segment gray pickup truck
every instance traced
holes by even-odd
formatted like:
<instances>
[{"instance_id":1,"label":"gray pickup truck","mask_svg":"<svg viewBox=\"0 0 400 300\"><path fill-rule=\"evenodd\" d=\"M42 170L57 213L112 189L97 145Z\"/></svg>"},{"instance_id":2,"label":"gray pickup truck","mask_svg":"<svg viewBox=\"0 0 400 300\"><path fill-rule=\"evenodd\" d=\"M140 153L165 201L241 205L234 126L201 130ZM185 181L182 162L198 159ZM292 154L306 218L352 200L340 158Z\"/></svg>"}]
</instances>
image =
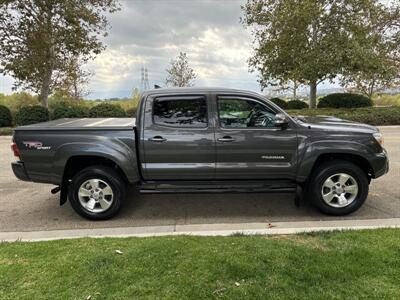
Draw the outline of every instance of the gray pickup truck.
<instances>
[{"instance_id":1,"label":"gray pickup truck","mask_svg":"<svg viewBox=\"0 0 400 300\"><path fill-rule=\"evenodd\" d=\"M295 192L298 197L304 194L320 211L333 215L344 215L356 211L366 200L371 179L379 177L388 172L388 160L386 152L382 146L383 138L378 129L372 126L325 116L311 117L291 117L280 108L257 93L230 89L181 88L177 89L155 89L142 94L136 118L64 119L15 128L12 149L18 161L12 163L13 172L20 180L54 184L53 193L60 191L60 203L64 204L68 199L77 213L88 219L106 219L115 216L123 205L127 185L133 185L143 193L256 192Z\"/></svg>"}]
</instances>

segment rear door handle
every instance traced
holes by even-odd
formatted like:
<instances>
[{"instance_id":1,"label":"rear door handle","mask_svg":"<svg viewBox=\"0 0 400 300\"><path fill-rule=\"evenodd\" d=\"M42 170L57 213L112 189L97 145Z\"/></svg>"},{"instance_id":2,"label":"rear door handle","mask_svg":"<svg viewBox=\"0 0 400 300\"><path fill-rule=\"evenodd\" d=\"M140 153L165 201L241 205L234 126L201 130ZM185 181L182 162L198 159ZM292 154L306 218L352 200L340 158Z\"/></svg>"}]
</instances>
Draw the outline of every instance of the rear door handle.
<instances>
[{"instance_id":1,"label":"rear door handle","mask_svg":"<svg viewBox=\"0 0 400 300\"><path fill-rule=\"evenodd\" d=\"M225 136L221 138L218 138L218 141L223 142L232 142L236 140L230 136Z\"/></svg>"},{"instance_id":2,"label":"rear door handle","mask_svg":"<svg viewBox=\"0 0 400 300\"><path fill-rule=\"evenodd\" d=\"M164 142L168 140L160 136L154 136L153 138L149 138L149 141L156 142Z\"/></svg>"}]
</instances>

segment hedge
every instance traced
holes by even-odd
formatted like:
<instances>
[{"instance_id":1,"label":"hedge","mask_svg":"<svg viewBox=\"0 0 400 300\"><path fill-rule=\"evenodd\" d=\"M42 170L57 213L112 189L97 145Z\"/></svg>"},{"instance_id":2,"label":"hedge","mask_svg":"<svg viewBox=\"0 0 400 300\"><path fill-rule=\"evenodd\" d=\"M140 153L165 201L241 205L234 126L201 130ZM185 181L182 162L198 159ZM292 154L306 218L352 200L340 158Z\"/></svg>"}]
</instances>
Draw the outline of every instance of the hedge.
<instances>
[{"instance_id":1,"label":"hedge","mask_svg":"<svg viewBox=\"0 0 400 300\"><path fill-rule=\"evenodd\" d=\"M48 121L49 119L49 113L48 109L38 105L34 106L27 106L23 107L17 112L15 116L15 120L17 125L27 125Z\"/></svg>"},{"instance_id":2,"label":"hedge","mask_svg":"<svg viewBox=\"0 0 400 300\"><path fill-rule=\"evenodd\" d=\"M273 98L269 99L269 100L278 106L283 109L287 109L288 107L288 105L286 101L282 99L278 98Z\"/></svg>"},{"instance_id":3,"label":"hedge","mask_svg":"<svg viewBox=\"0 0 400 300\"><path fill-rule=\"evenodd\" d=\"M137 109L137 107L134 107L126 110L126 115L129 117L136 117Z\"/></svg>"},{"instance_id":4,"label":"hedge","mask_svg":"<svg viewBox=\"0 0 400 300\"><path fill-rule=\"evenodd\" d=\"M11 112L9 108L3 105L0 105L0 127L2 127L11 126L12 122L12 117Z\"/></svg>"},{"instance_id":5,"label":"hedge","mask_svg":"<svg viewBox=\"0 0 400 300\"><path fill-rule=\"evenodd\" d=\"M322 97L319 101L318 108L352 108L369 107L373 106L373 100L361 94L343 93L335 93Z\"/></svg>"},{"instance_id":6,"label":"hedge","mask_svg":"<svg viewBox=\"0 0 400 300\"><path fill-rule=\"evenodd\" d=\"M390 125L400 125L400 107L396 106L391 107L377 107L349 109L318 109L296 110L289 110L288 113L292 115L303 115L308 116L325 115L334 116L338 118L377 126Z\"/></svg>"},{"instance_id":7,"label":"hedge","mask_svg":"<svg viewBox=\"0 0 400 300\"><path fill-rule=\"evenodd\" d=\"M126 113L122 108L121 106L106 103L102 103L91 108L89 112L89 116L94 118L99 117L126 117Z\"/></svg>"},{"instance_id":8,"label":"hedge","mask_svg":"<svg viewBox=\"0 0 400 300\"><path fill-rule=\"evenodd\" d=\"M287 109L302 109L309 108L308 104L305 102L300 100L294 99L296 100L291 100L287 102Z\"/></svg>"},{"instance_id":9,"label":"hedge","mask_svg":"<svg viewBox=\"0 0 400 300\"><path fill-rule=\"evenodd\" d=\"M52 116L52 119L69 118L81 118L88 117L89 115L89 110L87 107L74 105L70 106L64 106L60 105L54 109Z\"/></svg>"}]
</instances>

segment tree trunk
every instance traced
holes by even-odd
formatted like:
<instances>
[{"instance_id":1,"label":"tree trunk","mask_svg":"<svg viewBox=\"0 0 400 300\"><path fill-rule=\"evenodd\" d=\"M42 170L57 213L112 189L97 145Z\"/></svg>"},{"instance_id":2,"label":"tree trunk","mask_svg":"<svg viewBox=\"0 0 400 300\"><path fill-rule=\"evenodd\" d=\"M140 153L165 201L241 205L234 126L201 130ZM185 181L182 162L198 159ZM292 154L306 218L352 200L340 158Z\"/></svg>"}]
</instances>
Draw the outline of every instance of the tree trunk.
<instances>
[{"instance_id":1,"label":"tree trunk","mask_svg":"<svg viewBox=\"0 0 400 300\"><path fill-rule=\"evenodd\" d=\"M49 70L48 69L47 74L44 75L40 92L39 96L39 100L42 106L46 108L48 108L48 99L50 92L50 88L52 72L53 71Z\"/></svg>"},{"instance_id":2,"label":"tree trunk","mask_svg":"<svg viewBox=\"0 0 400 300\"><path fill-rule=\"evenodd\" d=\"M296 81L294 81L293 92L293 98L294 100L297 99L297 90L298 86Z\"/></svg>"},{"instance_id":3,"label":"tree trunk","mask_svg":"<svg viewBox=\"0 0 400 300\"><path fill-rule=\"evenodd\" d=\"M311 83L310 81L310 108L316 108L317 89L317 85L316 81L312 81Z\"/></svg>"}]
</instances>

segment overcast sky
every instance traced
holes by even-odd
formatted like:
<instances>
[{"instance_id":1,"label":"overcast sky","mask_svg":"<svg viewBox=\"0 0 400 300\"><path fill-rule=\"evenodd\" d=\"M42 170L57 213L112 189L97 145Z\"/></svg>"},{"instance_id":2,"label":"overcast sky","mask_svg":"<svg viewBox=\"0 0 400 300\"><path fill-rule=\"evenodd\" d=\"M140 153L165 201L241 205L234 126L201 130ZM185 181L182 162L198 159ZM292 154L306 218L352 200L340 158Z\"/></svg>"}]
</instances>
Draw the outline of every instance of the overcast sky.
<instances>
[{"instance_id":1,"label":"overcast sky","mask_svg":"<svg viewBox=\"0 0 400 300\"><path fill-rule=\"evenodd\" d=\"M218 86L242 88L256 91L260 91L255 74L249 74L247 60L251 54L251 38L249 34L240 23L241 9L242 0L132 0L122 1L122 9L108 18L112 27L108 36L104 41L107 46L106 50L87 66L94 74L89 87L92 92L88 98L104 98L129 96L134 87L140 88L141 80L140 70L144 64L148 69L150 86L157 84L164 85L166 74L165 70L171 59L177 56L180 51L187 53L191 65L198 75L195 86ZM11 78L1 77L0 92L10 93L12 82Z\"/></svg>"}]
</instances>

